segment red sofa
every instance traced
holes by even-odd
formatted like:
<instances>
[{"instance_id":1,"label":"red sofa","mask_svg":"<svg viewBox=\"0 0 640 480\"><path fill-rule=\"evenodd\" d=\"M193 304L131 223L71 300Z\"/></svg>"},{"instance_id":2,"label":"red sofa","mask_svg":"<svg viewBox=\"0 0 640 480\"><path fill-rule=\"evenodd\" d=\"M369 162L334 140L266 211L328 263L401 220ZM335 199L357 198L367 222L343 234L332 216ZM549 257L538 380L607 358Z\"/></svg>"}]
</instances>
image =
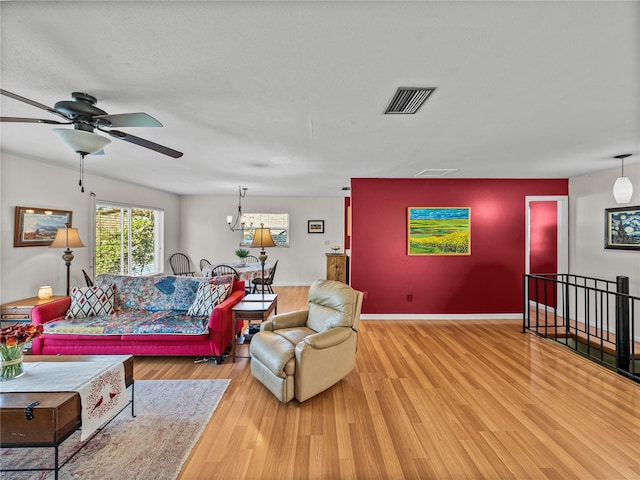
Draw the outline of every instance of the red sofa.
<instances>
[{"instance_id":1,"label":"red sofa","mask_svg":"<svg viewBox=\"0 0 640 480\"><path fill-rule=\"evenodd\" d=\"M235 337L232 331L232 307L244 298L245 290L244 281L234 281L229 297L214 308L208 320L208 331L204 333L141 333L127 332L119 334L79 333L70 328L47 331L47 327L64 323L64 317L71 304L71 296L35 307L32 311L32 322L36 325L41 324L45 325L45 333L32 341L32 353L36 355L54 355L127 354L141 356L179 356L214 357L217 363L224 361L224 353L231 344ZM151 308L152 298L157 300L158 286L164 286L173 282L182 286L175 290L175 295L193 291L194 296L200 282L210 280L202 277L127 277L106 275L96 278L96 285L114 285L116 299L116 314L102 316L106 322L116 323L120 312L126 312L128 317L140 317L147 325L152 324L154 318L163 313ZM87 323L98 321L96 317L87 317ZM240 321L237 334L243 326ZM129 286L135 284L134 290Z\"/></svg>"}]
</instances>

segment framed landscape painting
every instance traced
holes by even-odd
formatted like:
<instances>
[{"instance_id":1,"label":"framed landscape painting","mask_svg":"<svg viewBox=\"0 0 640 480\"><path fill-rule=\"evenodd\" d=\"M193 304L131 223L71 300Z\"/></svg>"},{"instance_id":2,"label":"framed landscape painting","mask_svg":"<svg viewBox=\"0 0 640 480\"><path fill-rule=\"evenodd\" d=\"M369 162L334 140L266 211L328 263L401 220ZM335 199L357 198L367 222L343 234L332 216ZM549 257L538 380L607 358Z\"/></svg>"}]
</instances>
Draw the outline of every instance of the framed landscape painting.
<instances>
[{"instance_id":1,"label":"framed landscape painting","mask_svg":"<svg viewBox=\"0 0 640 480\"><path fill-rule=\"evenodd\" d=\"M70 211L17 206L15 212L14 247L41 246L47 246L51 244L55 238L58 228L64 228L67 224L71 226L72 218L72 212Z\"/></svg>"},{"instance_id":2,"label":"framed landscape painting","mask_svg":"<svg viewBox=\"0 0 640 480\"><path fill-rule=\"evenodd\" d=\"M324 233L324 220L309 220L308 223L308 233Z\"/></svg>"},{"instance_id":3,"label":"framed landscape painting","mask_svg":"<svg viewBox=\"0 0 640 480\"><path fill-rule=\"evenodd\" d=\"M624 207L605 209L605 249L613 249L636 250L640 251L640 206L634 206L630 207Z\"/></svg>"},{"instance_id":4,"label":"framed landscape painting","mask_svg":"<svg viewBox=\"0 0 640 480\"><path fill-rule=\"evenodd\" d=\"M408 207L408 255L470 255L470 207Z\"/></svg>"}]
</instances>

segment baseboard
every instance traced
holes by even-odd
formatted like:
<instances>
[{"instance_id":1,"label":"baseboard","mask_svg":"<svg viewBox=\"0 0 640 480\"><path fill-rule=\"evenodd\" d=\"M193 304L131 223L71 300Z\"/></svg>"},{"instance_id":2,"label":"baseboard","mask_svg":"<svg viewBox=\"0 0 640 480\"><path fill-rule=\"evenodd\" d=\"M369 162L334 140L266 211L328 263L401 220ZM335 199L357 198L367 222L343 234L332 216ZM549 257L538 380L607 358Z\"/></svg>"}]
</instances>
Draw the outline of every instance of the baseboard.
<instances>
[{"instance_id":1,"label":"baseboard","mask_svg":"<svg viewBox=\"0 0 640 480\"><path fill-rule=\"evenodd\" d=\"M502 313L500 314L361 314L361 320L522 320L522 313Z\"/></svg>"}]
</instances>

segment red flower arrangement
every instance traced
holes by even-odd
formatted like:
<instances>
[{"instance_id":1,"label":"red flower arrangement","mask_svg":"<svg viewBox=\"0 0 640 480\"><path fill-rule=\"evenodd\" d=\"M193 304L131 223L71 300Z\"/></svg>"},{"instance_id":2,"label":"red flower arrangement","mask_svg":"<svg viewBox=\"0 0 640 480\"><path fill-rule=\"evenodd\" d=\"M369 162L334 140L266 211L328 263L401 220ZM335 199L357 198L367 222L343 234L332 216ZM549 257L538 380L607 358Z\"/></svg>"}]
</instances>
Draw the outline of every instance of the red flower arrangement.
<instances>
[{"instance_id":1,"label":"red flower arrangement","mask_svg":"<svg viewBox=\"0 0 640 480\"><path fill-rule=\"evenodd\" d=\"M42 325L24 324L16 324L0 329L0 355L1 359L0 380L8 380L16 377L24 373L22 362L22 351L24 344L41 335L43 331Z\"/></svg>"}]
</instances>

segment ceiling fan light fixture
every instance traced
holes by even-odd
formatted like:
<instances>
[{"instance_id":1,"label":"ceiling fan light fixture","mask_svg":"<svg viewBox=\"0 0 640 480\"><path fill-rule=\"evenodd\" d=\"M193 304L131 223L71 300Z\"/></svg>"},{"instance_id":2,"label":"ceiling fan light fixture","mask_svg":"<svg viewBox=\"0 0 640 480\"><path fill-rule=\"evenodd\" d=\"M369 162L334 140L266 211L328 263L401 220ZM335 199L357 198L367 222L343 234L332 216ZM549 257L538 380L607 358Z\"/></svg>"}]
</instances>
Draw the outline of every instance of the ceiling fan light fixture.
<instances>
[{"instance_id":1,"label":"ceiling fan light fixture","mask_svg":"<svg viewBox=\"0 0 640 480\"><path fill-rule=\"evenodd\" d=\"M82 155L91 154L101 151L105 146L112 142L110 139L94 133L75 129L64 129L59 128L53 129L53 133L68 147L74 151Z\"/></svg>"}]
</instances>

